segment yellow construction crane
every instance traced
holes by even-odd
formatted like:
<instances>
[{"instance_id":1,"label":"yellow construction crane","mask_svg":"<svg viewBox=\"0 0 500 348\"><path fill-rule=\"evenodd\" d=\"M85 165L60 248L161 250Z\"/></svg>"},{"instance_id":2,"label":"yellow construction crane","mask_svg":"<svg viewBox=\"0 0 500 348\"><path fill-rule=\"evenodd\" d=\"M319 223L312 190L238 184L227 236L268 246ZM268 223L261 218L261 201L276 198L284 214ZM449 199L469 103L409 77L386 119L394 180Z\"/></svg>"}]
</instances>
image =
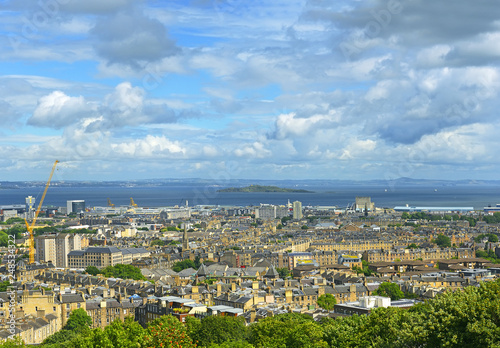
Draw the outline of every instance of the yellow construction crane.
<instances>
[{"instance_id":1,"label":"yellow construction crane","mask_svg":"<svg viewBox=\"0 0 500 348\"><path fill-rule=\"evenodd\" d=\"M109 207L115 207L115 204L112 203L110 199L111 198L108 198L107 205Z\"/></svg>"},{"instance_id":2,"label":"yellow construction crane","mask_svg":"<svg viewBox=\"0 0 500 348\"><path fill-rule=\"evenodd\" d=\"M36 211L33 220L30 225L27 220L26 218L25 221L30 237L30 241L29 246L30 246L29 253L29 263L32 264L34 263L35 253L35 248L33 228L35 226L37 218L42 207L43 202L49 186L54 172L56 167L59 162L57 159L54 163L53 167L48 180L45 187L43 194Z\"/></svg>"},{"instance_id":3,"label":"yellow construction crane","mask_svg":"<svg viewBox=\"0 0 500 348\"><path fill-rule=\"evenodd\" d=\"M134 201L132 197L130 199L130 206L133 207L138 207L138 206Z\"/></svg>"}]
</instances>

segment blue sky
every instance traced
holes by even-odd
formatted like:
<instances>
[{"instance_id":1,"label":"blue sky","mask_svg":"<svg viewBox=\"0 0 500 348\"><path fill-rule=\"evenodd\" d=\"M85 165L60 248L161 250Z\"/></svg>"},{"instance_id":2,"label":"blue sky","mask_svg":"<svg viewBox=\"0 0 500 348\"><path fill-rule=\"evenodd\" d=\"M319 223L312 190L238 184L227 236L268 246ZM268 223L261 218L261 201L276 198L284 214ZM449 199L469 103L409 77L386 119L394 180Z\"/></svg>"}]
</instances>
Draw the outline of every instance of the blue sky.
<instances>
[{"instance_id":1,"label":"blue sky","mask_svg":"<svg viewBox=\"0 0 500 348\"><path fill-rule=\"evenodd\" d=\"M0 2L0 180L45 180L55 159L62 161L54 180L118 180L151 178L264 179L391 179L402 177L442 179L499 179L499 106L500 11L490 0L468 1L449 1L349 0L204 0L182 1L124 0L4 0Z\"/></svg>"}]
</instances>

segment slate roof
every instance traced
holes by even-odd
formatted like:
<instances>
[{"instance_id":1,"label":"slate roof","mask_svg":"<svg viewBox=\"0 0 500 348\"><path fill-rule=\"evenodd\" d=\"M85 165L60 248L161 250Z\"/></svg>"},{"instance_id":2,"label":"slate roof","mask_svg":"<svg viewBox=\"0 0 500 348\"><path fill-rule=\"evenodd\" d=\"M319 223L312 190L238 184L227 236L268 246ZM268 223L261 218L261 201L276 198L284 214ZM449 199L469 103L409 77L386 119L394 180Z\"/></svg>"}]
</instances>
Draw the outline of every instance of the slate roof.
<instances>
[{"instance_id":1,"label":"slate roof","mask_svg":"<svg viewBox=\"0 0 500 348\"><path fill-rule=\"evenodd\" d=\"M279 274L273 265L271 265L271 266L266 273L264 277L267 278L279 278Z\"/></svg>"}]
</instances>

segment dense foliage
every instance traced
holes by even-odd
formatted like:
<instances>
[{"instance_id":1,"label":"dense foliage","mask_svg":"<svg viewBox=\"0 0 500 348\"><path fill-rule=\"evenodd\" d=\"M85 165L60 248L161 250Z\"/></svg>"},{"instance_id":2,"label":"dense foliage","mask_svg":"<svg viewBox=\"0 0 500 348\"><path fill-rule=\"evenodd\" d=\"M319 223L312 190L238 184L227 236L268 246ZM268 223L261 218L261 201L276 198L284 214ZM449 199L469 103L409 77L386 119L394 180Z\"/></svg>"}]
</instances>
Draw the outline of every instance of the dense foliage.
<instances>
[{"instance_id":1,"label":"dense foliage","mask_svg":"<svg viewBox=\"0 0 500 348\"><path fill-rule=\"evenodd\" d=\"M72 316L64 329L48 338L41 346L42 348L63 347L79 348L102 347L206 347L211 348L234 347L238 348L341 347L466 347L500 347L500 281L484 282L478 287L470 286L463 290L449 291L425 303L416 305L408 310L397 308L381 308L373 310L369 316L355 316L336 319L327 319L317 322L307 315L291 313L265 318L249 326L245 326L242 318L209 316L203 319L188 318L184 325L172 316L165 316L153 321L145 329L129 318L125 322L115 321L104 329L89 329L84 315ZM9 341L0 347L25 347L20 342ZM67 330L68 326L76 325L77 321L82 328L78 330Z\"/></svg>"},{"instance_id":2,"label":"dense foliage","mask_svg":"<svg viewBox=\"0 0 500 348\"><path fill-rule=\"evenodd\" d=\"M100 270L94 266L88 266L85 270L88 274L93 275L101 274L106 277L111 277L116 278L138 280L147 280L142 274L139 268L131 265L118 264L114 266L108 266Z\"/></svg>"},{"instance_id":3,"label":"dense foliage","mask_svg":"<svg viewBox=\"0 0 500 348\"><path fill-rule=\"evenodd\" d=\"M4 292L8 290L7 289L10 285L10 281L8 280L4 280L6 281L0 282L0 292Z\"/></svg>"},{"instance_id":4,"label":"dense foliage","mask_svg":"<svg viewBox=\"0 0 500 348\"><path fill-rule=\"evenodd\" d=\"M173 271L178 272L182 271L182 270L190 268L197 269L201 266L201 263L198 258L193 261L189 259L177 262L176 262L172 268Z\"/></svg>"},{"instance_id":5,"label":"dense foliage","mask_svg":"<svg viewBox=\"0 0 500 348\"><path fill-rule=\"evenodd\" d=\"M487 238L489 243L490 242L493 243L497 243L498 241L498 236L492 233L487 233L489 234L481 234L474 238L474 241L477 243L481 243L483 239Z\"/></svg>"},{"instance_id":6,"label":"dense foliage","mask_svg":"<svg viewBox=\"0 0 500 348\"><path fill-rule=\"evenodd\" d=\"M500 259L497 256L494 251L490 249L488 250L476 250L476 257L484 258L496 264L500 263Z\"/></svg>"},{"instance_id":7,"label":"dense foliage","mask_svg":"<svg viewBox=\"0 0 500 348\"><path fill-rule=\"evenodd\" d=\"M450 221L456 221L460 220L469 222L469 226L472 227L476 226L477 219L470 216L467 216L455 214L447 214L443 215L437 214L432 214L424 212L415 212L413 213L403 212L401 218L403 219L418 220L437 221L441 220ZM500 221L500 215L499 217L499 223Z\"/></svg>"},{"instance_id":8,"label":"dense foliage","mask_svg":"<svg viewBox=\"0 0 500 348\"><path fill-rule=\"evenodd\" d=\"M367 261L363 260L362 261L362 267L354 266L352 266L352 270L356 272L358 274L362 273L363 274L366 276L372 276L372 275L374 272L370 269L369 268L369 264Z\"/></svg>"},{"instance_id":9,"label":"dense foliage","mask_svg":"<svg viewBox=\"0 0 500 348\"><path fill-rule=\"evenodd\" d=\"M483 217L483 220L488 223L500 223L500 212L497 212L492 215L487 215Z\"/></svg>"},{"instance_id":10,"label":"dense foliage","mask_svg":"<svg viewBox=\"0 0 500 348\"><path fill-rule=\"evenodd\" d=\"M336 299L333 295L329 294L324 294L320 296L319 296L317 300L317 302L318 306L328 311L333 310L336 303Z\"/></svg>"},{"instance_id":11,"label":"dense foliage","mask_svg":"<svg viewBox=\"0 0 500 348\"><path fill-rule=\"evenodd\" d=\"M449 247L451 247L451 238L443 234L438 234L437 238L432 240L433 243L438 244L436 245L442 248Z\"/></svg>"},{"instance_id":12,"label":"dense foliage","mask_svg":"<svg viewBox=\"0 0 500 348\"><path fill-rule=\"evenodd\" d=\"M276 268L276 270L278 273L281 279L285 279L290 276L291 276L291 273L287 267L282 267L284 268Z\"/></svg>"},{"instance_id":13,"label":"dense foliage","mask_svg":"<svg viewBox=\"0 0 500 348\"><path fill-rule=\"evenodd\" d=\"M384 282L379 285L379 287L375 290L374 295L389 297L394 301L402 299L405 296L403 292L400 288L398 284L394 283L386 282Z\"/></svg>"}]
</instances>

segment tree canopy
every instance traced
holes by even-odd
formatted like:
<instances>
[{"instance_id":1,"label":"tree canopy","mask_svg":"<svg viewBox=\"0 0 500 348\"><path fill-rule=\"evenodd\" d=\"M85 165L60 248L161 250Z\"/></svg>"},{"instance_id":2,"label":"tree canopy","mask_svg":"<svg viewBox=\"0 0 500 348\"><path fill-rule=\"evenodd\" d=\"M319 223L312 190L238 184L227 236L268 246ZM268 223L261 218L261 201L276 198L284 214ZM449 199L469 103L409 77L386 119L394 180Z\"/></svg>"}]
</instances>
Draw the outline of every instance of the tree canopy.
<instances>
[{"instance_id":1,"label":"tree canopy","mask_svg":"<svg viewBox=\"0 0 500 348\"><path fill-rule=\"evenodd\" d=\"M85 310L81 308L74 310L70 314L69 318L64 327L65 330L75 331L76 332L80 332L90 327L92 323L91 317L87 314Z\"/></svg>"},{"instance_id":2,"label":"tree canopy","mask_svg":"<svg viewBox=\"0 0 500 348\"><path fill-rule=\"evenodd\" d=\"M335 303L336 305L336 300L334 296L330 294L324 294L318 297L317 302L318 306L324 309L329 311L334 309Z\"/></svg>"},{"instance_id":3,"label":"tree canopy","mask_svg":"<svg viewBox=\"0 0 500 348\"><path fill-rule=\"evenodd\" d=\"M436 244L440 247L443 248L447 247L451 247L451 238L443 234L438 234L437 238L432 240L432 242Z\"/></svg>"},{"instance_id":4,"label":"tree canopy","mask_svg":"<svg viewBox=\"0 0 500 348\"><path fill-rule=\"evenodd\" d=\"M390 297L392 301L398 300L404 298L404 294L402 290L400 288L398 284L394 283L387 282L383 282L375 291L374 294L377 295L381 296Z\"/></svg>"},{"instance_id":5,"label":"tree canopy","mask_svg":"<svg viewBox=\"0 0 500 348\"><path fill-rule=\"evenodd\" d=\"M194 261L187 259L182 261L176 262L172 268L175 272L179 272L185 269L191 268L196 269L198 269L201 265L200 259L198 258Z\"/></svg>"},{"instance_id":6,"label":"tree canopy","mask_svg":"<svg viewBox=\"0 0 500 348\"><path fill-rule=\"evenodd\" d=\"M119 347L193 347L226 348L233 347L246 348L345 347L370 347L377 348L400 347L448 347L452 348L499 347L500 343L500 280L481 283L478 287L470 286L462 290L448 291L430 300L407 309L391 307L374 309L369 315L353 316L335 319L327 319L317 322L311 317L303 314L291 313L264 318L247 327L241 317L224 317L210 316L203 319L187 318L184 325L174 316L164 316L154 320L145 329L129 318L125 322L115 321L104 329L98 328L91 330L87 328L80 332L67 329L79 323L85 328L89 323L83 314L71 317L64 329L49 337L40 347L45 348L53 348L78 347L83 348L104 347L108 348ZM0 344L0 347L25 347L18 340Z\"/></svg>"},{"instance_id":7,"label":"tree canopy","mask_svg":"<svg viewBox=\"0 0 500 348\"><path fill-rule=\"evenodd\" d=\"M109 277L125 279L142 280L147 280L142 274L140 269L134 266L128 264L126 265L122 264L118 264L114 266L107 266L99 272L105 276L105 277Z\"/></svg>"}]
</instances>

